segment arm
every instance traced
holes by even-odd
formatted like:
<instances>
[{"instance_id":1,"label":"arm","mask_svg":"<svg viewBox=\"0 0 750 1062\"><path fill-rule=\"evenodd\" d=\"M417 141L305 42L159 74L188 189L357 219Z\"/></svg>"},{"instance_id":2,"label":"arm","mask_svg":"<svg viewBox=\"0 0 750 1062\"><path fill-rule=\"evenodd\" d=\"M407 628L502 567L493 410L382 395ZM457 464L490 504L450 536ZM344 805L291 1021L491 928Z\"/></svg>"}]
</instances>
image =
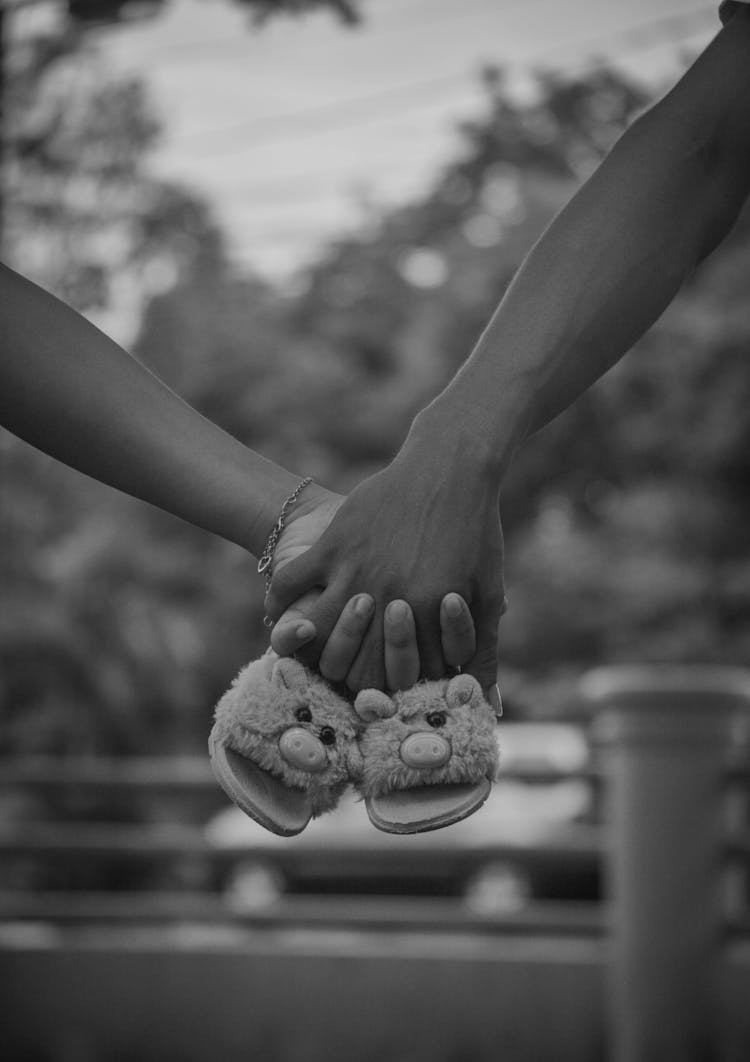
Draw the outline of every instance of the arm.
<instances>
[{"instance_id":1,"label":"arm","mask_svg":"<svg viewBox=\"0 0 750 1062\"><path fill-rule=\"evenodd\" d=\"M590 179L559 214L526 259L468 362L436 403L436 413L446 421L469 403L481 410L484 444L505 462L507 453L526 434L541 428L610 368L661 314L686 279L729 232L750 191L750 9L742 9L708 47L669 94L633 123Z\"/></svg>"},{"instance_id":2,"label":"arm","mask_svg":"<svg viewBox=\"0 0 750 1062\"><path fill-rule=\"evenodd\" d=\"M414 607L422 662L428 676L441 669L437 616L439 598L453 590L469 601L477 628L477 655L469 668L487 688L497 667L496 630L502 606L502 539L498 515L499 485L517 447L527 435L549 421L622 356L666 307L686 277L729 231L750 189L750 10L740 10L665 99L633 123L598 170L557 217L527 257L471 357L444 392L416 418L406 442L390 467L357 487L314 548L273 582L269 612L273 615L313 584L326 588L311 616L323 637L343 597L357 590L374 594L379 610L390 597L406 597ZM349 681L356 685L380 685L378 624L371 625Z\"/></svg>"},{"instance_id":3,"label":"arm","mask_svg":"<svg viewBox=\"0 0 750 1062\"><path fill-rule=\"evenodd\" d=\"M300 479L251 451L189 406L144 367L80 315L42 289L0 264L0 423L32 445L80 471L232 541L259 556L284 501ZM273 561L278 566L313 545L330 521L343 498L311 483L292 509ZM321 660L326 676L342 681L371 618L371 610L357 611L357 598L345 605ZM416 644L408 616L385 624L385 672L392 689L413 684L420 669ZM473 655L474 634L468 610L462 604L457 614L443 611L443 645L448 663L463 663ZM297 644L316 633L308 621ZM304 616L291 614L290 620L296 633Z\"/></svg>"},{"instance_id":4,"label":"arm","mask_svg":"<svg viewBox=\"0 0 750 1062\"><path fill-rule=\"evenodd\" d=\"M250 450L190 407L148 370L78 313L7 267L0 264L0 423L20 438L83 473L137 497L230 540L259 556L282 503L301 479ZM312 484L295 507L295 517L337 497Z\"/></svg>"}]
</instances>

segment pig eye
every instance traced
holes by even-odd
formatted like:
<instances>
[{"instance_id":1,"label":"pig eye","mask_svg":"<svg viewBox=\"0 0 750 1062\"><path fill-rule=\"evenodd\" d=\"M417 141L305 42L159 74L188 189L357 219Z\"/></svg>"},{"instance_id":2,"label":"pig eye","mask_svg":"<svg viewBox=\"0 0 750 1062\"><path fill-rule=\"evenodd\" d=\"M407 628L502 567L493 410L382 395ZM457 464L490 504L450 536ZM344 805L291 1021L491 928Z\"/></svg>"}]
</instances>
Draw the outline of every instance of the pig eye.
<instances>
[{"instance_id":1,"label":"pig eye","mask_svg":"<svg viewBox=\"0 0 750 1062\"><path fill-rule=\"evenodd\" d=\"M426 718L429 725L434 728L441 728L446 722L446 713L442 711L433 711L428 714Z\"/></svg>"},{"instance_id":2,"label":"pig eye","mask_svg":"<svg viewBox=\"0 0 750 1062\"><path fill-rule=\"evenodd\" d=\"M296 719L300 722L312 722L312 714L308 706L301 706L296 710L295 715Z\"/></svg>"},{"instance_id":3,"label":"pig eye","mask_svg":"<svg viewBox=\"0 0 750 1062\"><path fill-rule=\"evenodd\" d=\"M325 726L320 730L319 737L323 744L329 746L334 745L336 741L335 731L329 726Z\"/></svg>"}]
</instances>

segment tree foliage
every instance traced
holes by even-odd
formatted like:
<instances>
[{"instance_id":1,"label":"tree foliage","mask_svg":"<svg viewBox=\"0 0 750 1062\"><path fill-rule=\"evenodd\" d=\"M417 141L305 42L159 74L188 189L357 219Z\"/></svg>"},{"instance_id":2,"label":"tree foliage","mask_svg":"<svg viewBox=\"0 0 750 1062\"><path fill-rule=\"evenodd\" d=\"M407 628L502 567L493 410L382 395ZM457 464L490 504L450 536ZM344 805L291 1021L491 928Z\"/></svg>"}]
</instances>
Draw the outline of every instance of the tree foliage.
<instances>
[{"instance_id":1,"label":"tree foliage","mask_svg":"<svg viewBox=\"0 0 750 1062\"><path fill-rule=\"evenodd\" d=\"M185 189L149 176L145 161L160 129L145 98L143 85L135 79L115 80L108 76L95 49L72 28L61 34L54 31L39 32L19 41L12 51L6 103L5 219L4 254L7 260L82 311L105 311L126 292L137 305L161 285L219 268L224 259L223 240L204 202Z\"/></svg>"},{"instance_id":2,"label":"tree foliage","mask_svg":"<svg viewBox=\"0 0 750 1062\"><path fill-rule=\"evenodd\" d=\"M155 17L167 6L167 0L67 0L67 10L73 22L84 26L115 22L132 18ZM349 0L232 0L232 2L247 8L255 21L261 23L276 15L299 16L320 10L332 11L344 24L355 25L359 20L358 7Z\"/></svg>"},{"instance_id":3,"label":"tree foliage","mask_svg":"<svg viewBox=\"0 0 750 1062\"><path fill-rule=\"evenodd\" d=\"M461 151L420 200L374 217L360 235L334 242L304 277L301 293L292 298L231 270L222 256L221 239L203 203L178 189L154 188L150 210L131 216L121 203L112 215L129 235L117 268L128 274L150 256L171 255L171 284L151 299L142 318L136 353L197 407L262 453L342 491L392 457L418 408L444 385L471 349L524 255L552 217L647 99L642 90L614 71L600 70L572 81L541 74L535 101L514 101L497 71L485 71L486 109L465 127ZM748 457L750 228L746 215L659 322L616 369L524 448L502 493L510 605L501 636L503 684L533 711L557 706L567 677L596 662L629 659L750 661L750 589ZM8 747L128 751L202 747L213 702L241 664L263 648L261 588L252 560L233 547L78 476L6 437L5 463L10 491L5 528L9 619L0 637L5 666L0 702ZM39 111L49 166L60 166L63 190L88 174L94 188L141 179L140 161L153 133L142 96L132 86L113 90L108 112L124 121L96 138L101 153L72 175L73 142L88 143L86 129L55 126L51 103ZM83 231L89 205L60 194L51 231ZM17 230L36 232L33 207L17 199ZM79 272L90 262L86 239L70 251ZM40 154L32 152L27 166L40 168ZM118 202L101 191L97 203Z\"/></svg>"}]
</instances>

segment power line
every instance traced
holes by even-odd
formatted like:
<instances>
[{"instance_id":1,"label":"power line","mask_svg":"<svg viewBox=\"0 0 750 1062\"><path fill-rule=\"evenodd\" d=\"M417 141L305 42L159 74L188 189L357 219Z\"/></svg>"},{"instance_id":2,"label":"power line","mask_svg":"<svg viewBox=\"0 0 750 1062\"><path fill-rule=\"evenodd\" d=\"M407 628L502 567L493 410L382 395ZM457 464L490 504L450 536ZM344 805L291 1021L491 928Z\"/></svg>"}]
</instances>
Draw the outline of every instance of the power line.
<instances>
[{"instance_id":1,"label":"power line","mask_svg":"<svg viewBox=\"0 0 750 1062\"><path fill-rule=\"evenodd\" d=\"M233 143L211 152L211 158L223 158L243 154L256 149L258 145L285 139L288 131L300 126L298 135L318 135L322 132L343 129L356 125L371 125L383 121L395 121L416 110L435 109L434 99L420 103L406 104L407 95L420 90L451 86L476 76L476 70L465 70L418 81L339 102L301 110L251 119L199 133L185 134L177 139L184 141L197 141L209 136L254 133L253 143ZM687 37L698 30L692 24L698 18L705 21L709 12L715 17L715 9L702 5L690 12L651 19L613 35L582 42L584 47L620 40L634 40L634 47L607 57L613 59L654 47L679 37ZM560 52L560 48L523 59L523 67L541 66ZM654 41L652 32L646 43L638 43L638 39L656 27L662 28L661 40ZM400 102L396 113L382 109L384 104L395 104ZM567 68L561 67L558 72L565 73ZM587 61L579 68L586 69Z\"/></svg>"},{"instance_id":2,"label":"power line","mask_svg":"<svg viewBox=\"0 0 750 1062\"><path fill-rule=\"evenodd\" d=\"M376 104L375 110L370 112L374 119L385 117L391 119L399 116L390 111L384 112L383 104L398 103L411 93L450 87L475 76L474 72L463 69L449 74L396 86L329 104L324 104L304 109L261 116L207 130L177 135L173 139L180 141L202 141L210 137L252 133L259 134L265 140L273 140L277 133L285 134L286 129L300 127L303 132L324 130L327 123L332 122L335 128L344 128L365 120L370 104ZM425 104L434 105L431 98Z\"/></svg>"},{"instance_id":3,"label":"power line","mask_svg":"<svg viewBox=\"0 0 750 1062\"><path fill-rule=\"evenodd\" d=\"M646 45L642 44L628 49L621 50L614 56L609 57L614 60L645 51L664 43L664 40L655 42L651 40ZM303 200L309 203L322 201L331 199L328 195L321 195L313 192L309 196L305 194ZM293 207L302 200L297 198L295 203L277 203L276 210ZM567 68L558 72L564 73L581 72L588 67ZM291 233L281 229L279 235L285 240L291 238ZM309 191L308 184L303 178L299 178L299 186ZM259 237L259 239L274 239L274 233L270 232ZM257 208L262 209L269 205L261 198ZM588 69L596 69L598 64L594 63L589 63Z\"/></svg>"},{"instance_id":4,"label":"power line","mask_svg":"<svg viewBox=\"0 0 750 1062\"><path fill-rule=\"evenodd\" d=\"M299 202L298 192L314 191L324 193L334 190L334 181L340 186L347 185L349 189L357 190L357 186L373 174L395 176L406 172L406 167L396 165L389 159L378 165L371 162L365 175L360 170L351 172L342 169L322 171L308 176L309 172L260 181L236 180L216 186L220 195L240 190L261 198L263 202L285 201L293 194ZM409 153L409 161L413 171L414 165L424 162L434 162L434 153L422 153L417 154Z\"/></svg>"}]
</instances>

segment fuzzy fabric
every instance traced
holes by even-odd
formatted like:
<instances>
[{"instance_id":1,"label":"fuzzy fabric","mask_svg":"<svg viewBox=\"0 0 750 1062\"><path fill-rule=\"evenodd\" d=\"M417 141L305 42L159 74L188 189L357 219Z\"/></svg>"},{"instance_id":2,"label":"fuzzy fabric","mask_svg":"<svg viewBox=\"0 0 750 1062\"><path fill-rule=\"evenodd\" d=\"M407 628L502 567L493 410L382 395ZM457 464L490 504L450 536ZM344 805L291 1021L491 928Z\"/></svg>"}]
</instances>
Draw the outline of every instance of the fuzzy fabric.
<instances>
[{"instance_id":1,"label":"fuzzy fabric","mask_svg":"<svg viewBox=\"0 0 750 1062\"><path fill-rule=\"evenodd\" d=\"M362 759L357 740L362 724L349 702L335 692L323 678L292 658L280 658L270 650L264 656L246 666L217 705L212 736L292 788L306 790L310 796L314 817L332 809L349 783L358 779L362 770ZM317 773L308 772L288 763L280 754L279 741L289 728L303 728L318 738L324 727L329 727L335 732L335 743L324 745L327 762L326 768ZM308 708L312 718L308 721L297 720L296 711Z\"/></svg>"},{"instance_id":2,"label":"fuzzy fabric","mask_svg":"<svg viewBox=\"0 0 750 1062\"><path fill-rule=\"evenodd\" d=\"M485 699L477 681L471 676L461 674L450 680L426 681L390 697L376 690L361 691L355 700L355 708L367 725L360 739L363 762L362 778L358 788L367 797L420 786L444 783L478 783L483 777L494 779L498 762L495 713ZM400 754L402 743L410 734L440 735L450 746L450 758L442 766L417 768L404 762Z\"/></svg>"}]
</instances>

